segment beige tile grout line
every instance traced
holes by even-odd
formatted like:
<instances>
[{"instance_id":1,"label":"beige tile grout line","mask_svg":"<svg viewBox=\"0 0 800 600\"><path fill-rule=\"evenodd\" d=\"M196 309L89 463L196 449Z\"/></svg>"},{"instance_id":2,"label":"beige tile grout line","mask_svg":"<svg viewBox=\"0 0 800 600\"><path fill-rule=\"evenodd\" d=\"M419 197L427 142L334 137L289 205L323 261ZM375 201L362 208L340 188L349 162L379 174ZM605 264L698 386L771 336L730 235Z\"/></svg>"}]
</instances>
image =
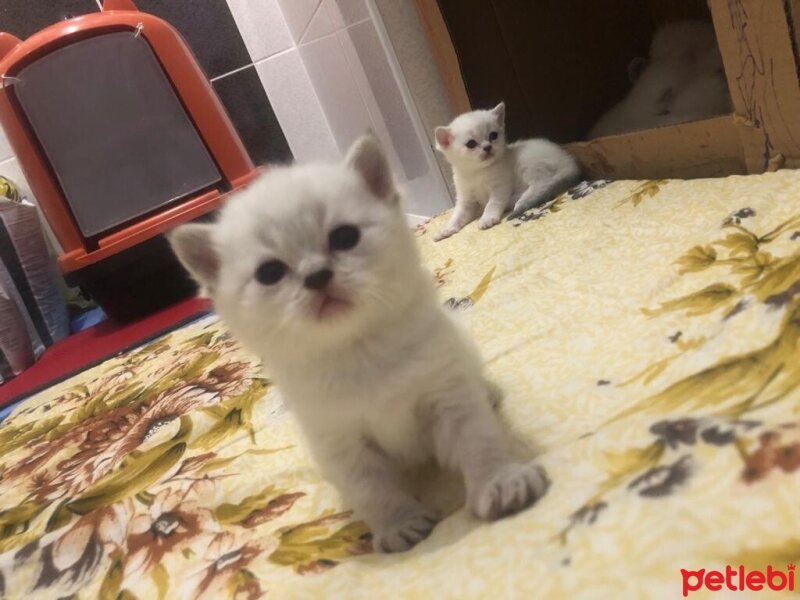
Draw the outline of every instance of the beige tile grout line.
<instances>
[{"instance_id":1,"label":"beige tile grout line","mask_svg":"<svg viewBox=\"0 0 800 600\"><path fill-rule=\"evenodd\" d=\"M308 31L312 22L319 12L323 4L323 0L319 0L318 3L300 35L295 45L298 46L302 43L304 38Z\"/></svg>"},{"instance_id":2,"label":"beige tile grout line","mask_svg":"<svg viewBox=\"0 0 800 600\"><path fill-rule=\"evenodd\" d=\"M242 71L255 65L252 61L231 71L215 77L209 79L210 82L213 83L230 75L232 75ZM271 55L270 58L276 55Z\"/></svg>"}]
</instances>

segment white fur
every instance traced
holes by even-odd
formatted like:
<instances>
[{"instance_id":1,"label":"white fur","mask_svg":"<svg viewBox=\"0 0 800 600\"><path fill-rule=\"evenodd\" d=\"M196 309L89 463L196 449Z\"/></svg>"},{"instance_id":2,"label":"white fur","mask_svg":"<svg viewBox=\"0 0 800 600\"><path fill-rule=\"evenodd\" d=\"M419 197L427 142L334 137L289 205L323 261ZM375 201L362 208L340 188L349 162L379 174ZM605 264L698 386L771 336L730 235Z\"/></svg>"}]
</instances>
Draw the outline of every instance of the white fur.
<instances>
[{"instance_id":1,"label":"white fur","mask_svg":"<svg viewBox=\"0 0 800 600\"><path fill-rule=\"evenodd\" d=\"M505 107L503 103L491 110L479 110L459 115L449 126L437 128L435 133L438 149L452 166L456 193L456 205L449 223L433 237L437 241L453 235L480 215L479 228L486 229L498 224L506 211L513 208L511 217L518 216L527 210L554 197L576 183L579 177L579 168L574 158L556 144L544 139L523 140L507 145L505 133ZM477 142L477 147L469 148L471 141Z\"/></svg>"},{"instance_id":2,"label":"white fur","mask_svg":"<svg viewBox=\"0 0 800 600\"><path fill-rule=\"evenodd\" d=\"M468 506L477 517L490 520L522 509L543 494L547 481L540 466L515 460L490 402L491 387L484 378L481 359L473 345L456 327L438 301L431 277L421 264L384 157L375 139L368 135L354 144L344 164L295 166L272 169L224 207L217 224L180 226L171 237L176 253L213 298L217 310L237 338L259 356L300 423L320 469L371 527L375 548L388 552L406 550L427 536L440 516L412 496L400 482L400 471L434 458L443 466L461 471L465 480ZM324 266L335 273L326 291L353 304L349 311L321 319L314 308L322 292L304 289L302 278ZM328 247L328 232L344 223L360 227L361 239L352 250L333 252ZM253 276L260 263L278 258L289 266L288 274L275 285L262 285Z\"/></svg>"},{"instance_id":3,"label":"white fur","mask_svg":"<svg viewBox=\"0 0 800 600\"><path fill-rule=\"evenodd\" d=\"M657 31L651 44L649 63L635 83L627 96L598 120L588 136L593 138L701 119L727 113L731 110L731 102L720 54L712 26L702 21L682 21L665 25Z\"/></svg>"}]
</instances>

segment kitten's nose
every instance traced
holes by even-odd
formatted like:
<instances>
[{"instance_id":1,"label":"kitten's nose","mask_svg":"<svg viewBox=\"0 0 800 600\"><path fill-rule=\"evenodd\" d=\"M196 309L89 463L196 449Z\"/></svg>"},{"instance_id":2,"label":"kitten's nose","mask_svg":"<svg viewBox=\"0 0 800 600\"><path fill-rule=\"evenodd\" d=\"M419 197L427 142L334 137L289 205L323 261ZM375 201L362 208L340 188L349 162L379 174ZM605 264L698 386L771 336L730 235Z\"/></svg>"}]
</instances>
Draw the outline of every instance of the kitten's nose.
<instances>
[{"instance_id":1,"label":"kitten's nose","mask_svg":"<svg viewBox=\"0 0 800 600\"><path fill-rule=\"evenodd\" d=\"M304 280L304 285L307 289L314 290L322 290L326 287L333 277L334 273L329 269L325 268L317 271L307 276Z\"/></svg>"},{"instance_id":2,"label":"kitten's nose","mask_svg":"<svg viewBox=\"0 0 800 600\"><path fill-rule=\"evenodd\" d=\"M492 148L491 144L487 144L482 147L483 151L488 154L491 153L492 149Z\"/></svg>"}]
</instances>

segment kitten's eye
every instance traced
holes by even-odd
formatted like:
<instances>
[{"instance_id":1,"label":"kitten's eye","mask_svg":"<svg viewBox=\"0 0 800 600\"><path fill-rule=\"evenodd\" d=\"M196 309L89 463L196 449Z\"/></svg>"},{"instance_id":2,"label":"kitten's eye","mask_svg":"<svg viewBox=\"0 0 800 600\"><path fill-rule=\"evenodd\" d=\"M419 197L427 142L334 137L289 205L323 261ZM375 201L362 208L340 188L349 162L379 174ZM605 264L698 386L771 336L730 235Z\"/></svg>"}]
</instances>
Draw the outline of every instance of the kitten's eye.
<instances>
[{"instance_id":1,"label":"kitten's eye","mask_svg":"<svg viewBox=\"0 0 800 600\"><path fill-rule=\"evenodd\" d=\"M466 143L466 147L470 149L473 149L477 147L478 146L478 142L476 140L472 139L471 139Z\"/></svg>"},{"instance_id":2,"label":"kitten's eye","mask_svg":"<svg viewBox=\"0 0 800 600\"><path fill-rule=\"evenodd\" d=\"M360 231L356 226L350 225L342 225L332 230L329 235L329 248L334 251L345 251L354 248L358 243L360 239Z\"/></svg>"},{"instance_id":3,"label":"kitten's eye","mask_svg":"<svg viewBox=\"0 0 800 600\"><path fill-rule=\"evenodd\" d=\"M497 140L498 136L498 133L494 131L492 131L489 135L489 139L490 141L494 141Z\"/></svg>"},{"instance_id":4,"label":"kitten's eye","mask_svg":"<svg viewBox=\"0 0 800 600\"><path fill-rule=\"evenodd\" d=\"M287 265L278 260L269 260L261 264L257 269L255 275L256 280L263 285L273 285L279 282L285 275L288 269Z\"/></svg>"}]
</instances>

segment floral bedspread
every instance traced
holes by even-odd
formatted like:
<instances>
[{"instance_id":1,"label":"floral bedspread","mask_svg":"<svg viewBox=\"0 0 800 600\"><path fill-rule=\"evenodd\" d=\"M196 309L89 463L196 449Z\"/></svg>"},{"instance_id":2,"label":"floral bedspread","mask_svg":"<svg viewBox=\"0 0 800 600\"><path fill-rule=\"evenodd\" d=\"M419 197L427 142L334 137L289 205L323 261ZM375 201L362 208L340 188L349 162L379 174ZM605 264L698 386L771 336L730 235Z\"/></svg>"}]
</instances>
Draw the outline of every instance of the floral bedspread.
<instances>
[{"instance_id":1,"label":"floral bedspread","mask_svg":"<svg viewBox=\"0 0 800 600\"><path fill-rule=\"evenodd\" d=\"M676 598L686 591L685 571L779 570L788 576L800 556L800 172L784 171L761 176L689 181L627 181L586 183L525 217L483 233L472 225L448 241L433 245L429 235L444 223L441 216L418 229L420 245L443 298L478 339L492 375L507 393L502 409L517 434L534 443L553 481L547 495L529 511L493 524L479 523L461 509L441 523L430 538L405 555L372 554L368 531L318 476L276 391L213 315L101 365L26 401L0 426L0 597L7 598L369 598ZM711 593L705 583L694 593L696 578L688 582L693 598Z\"/></svg>"}]
</instances>

